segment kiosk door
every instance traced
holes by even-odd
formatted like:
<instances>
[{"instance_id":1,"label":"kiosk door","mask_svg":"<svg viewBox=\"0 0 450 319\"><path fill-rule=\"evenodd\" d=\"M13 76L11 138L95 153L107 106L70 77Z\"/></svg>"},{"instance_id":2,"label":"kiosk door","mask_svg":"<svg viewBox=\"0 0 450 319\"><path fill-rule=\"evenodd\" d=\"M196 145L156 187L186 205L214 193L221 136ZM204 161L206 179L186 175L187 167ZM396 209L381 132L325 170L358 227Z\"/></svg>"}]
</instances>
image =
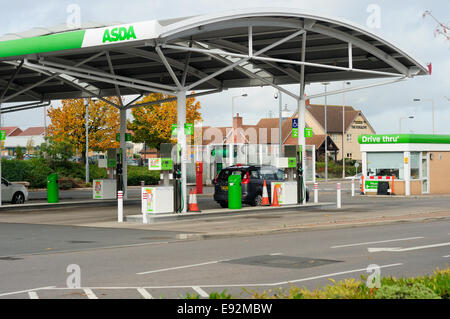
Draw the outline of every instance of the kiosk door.
<instances>
[{"instance_id":1,"label":"kiosk door","mask_svg":"<svg viewBox=\"0 0 450 319\"><path fill-rule=\"evenodd\" d=\"M429 157L427 152L423 152L421 158L421 165L422 193L425 194L429 194L430 192L429 179L428 169L429 165L428 160Z\"/></svg>"}]
</instances>

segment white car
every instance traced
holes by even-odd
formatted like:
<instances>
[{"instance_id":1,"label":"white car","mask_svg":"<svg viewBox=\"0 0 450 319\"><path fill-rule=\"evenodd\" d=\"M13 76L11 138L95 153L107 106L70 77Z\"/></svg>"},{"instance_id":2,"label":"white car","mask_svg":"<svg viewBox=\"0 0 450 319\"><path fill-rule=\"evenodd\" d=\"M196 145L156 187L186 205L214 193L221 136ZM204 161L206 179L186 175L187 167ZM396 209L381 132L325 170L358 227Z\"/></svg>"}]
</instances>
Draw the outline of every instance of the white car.
<instances>
[{"instance_id":1,"label":"white car","mask_svg":"<svg viewBox=\"0 0 450 319\"><path fill-rule=\"evenodd\" d=\"M354 176L349 176L344 179L352 180L350 179L360 180L362 175L362 173L359 173Z\"/></svg>"},{"instance_id":2,"label":"white car","mask_svg":"<svg viewBox=\"0 0 450 319\"><path fill-rule=\"evenodd\" d=\"M25 186L21 184L18 184L12 183L3 178L2 177L1 194L1 198L2 202L10 202L14 204L21 204L26 203L24 202L28 200L28 192Z\"/></svg>"}]
</instances>

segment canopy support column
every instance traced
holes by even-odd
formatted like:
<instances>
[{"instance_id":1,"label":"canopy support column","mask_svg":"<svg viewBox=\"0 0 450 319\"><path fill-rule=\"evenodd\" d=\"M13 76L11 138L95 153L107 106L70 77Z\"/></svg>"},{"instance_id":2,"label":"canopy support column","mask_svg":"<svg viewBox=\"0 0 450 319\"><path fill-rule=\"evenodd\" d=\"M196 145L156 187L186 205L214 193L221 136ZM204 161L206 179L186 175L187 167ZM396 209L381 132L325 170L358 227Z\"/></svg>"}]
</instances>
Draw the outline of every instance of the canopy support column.
<instances>
[{"instance_id":1,"label":"canopy support column","mask_svg":"<svg viewBox=\"0 0 450 319\"><path fill-rule=\"evenodd\" d=\"M181 212L183 213L187 212L187 169L186 165L188 157L187 154L187 145L186 136L184 128L186 121L186 91L178 91L177 94L177 146L180 153L181 184L182 198L182 208Z\"/></svg>"},{"instance_id":2,"label":"canopy support column","mask_svg":"<svg viewBox=\"0 0 450 319\"><path fill-rule=\"evenodd\" d=\"M305 130L306 124L305 120L306 112L305 87L305 65L301 65L300 78L300 89L298 103L298 143L300 151L299 153L300 157L301 165L303 172L303 177L302 188L305 184L304 181L306 173L306 147ZM306 33L303 33L302 40L301 62L305 62L306 54ZM306 204L306 196L301 195L302 204ZM298 203L300 203L300 198L298 198Z\"/></svg>"},{"instance_id":3,"label":"canopy support column","mask_svg":"<svg viewBox=\"0 0 450 319\"><path fill-rule=\"evenodd\" d=\"M126 110L125 108L121 108L120 110L119 108L120 114L120 147L122 151L122 179L123 191L124 199L127 199L127 157L126 136L126 129L127 125L126 118Z\"/></svg>"}]
</instances>

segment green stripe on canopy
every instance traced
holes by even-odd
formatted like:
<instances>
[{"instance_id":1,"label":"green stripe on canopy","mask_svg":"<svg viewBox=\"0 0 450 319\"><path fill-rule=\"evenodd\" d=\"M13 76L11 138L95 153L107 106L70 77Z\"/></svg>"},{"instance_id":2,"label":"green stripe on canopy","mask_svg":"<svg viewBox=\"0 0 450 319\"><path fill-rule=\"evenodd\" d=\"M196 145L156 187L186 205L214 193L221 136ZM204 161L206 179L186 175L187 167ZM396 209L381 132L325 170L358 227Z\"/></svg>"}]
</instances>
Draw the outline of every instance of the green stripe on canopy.
<instances>
[{"instance_id":1,"label":"green stripe on canopy","mask_svg":"<svg viewBox=\"0 0 450 319\"><path fill-rule=\"evenodd\" d=\"M0 42L0 58L48 52L81 48L86 30L75 31L60 33L43 36L28 38L12 40Z\"/></svg>"}]
</instances>

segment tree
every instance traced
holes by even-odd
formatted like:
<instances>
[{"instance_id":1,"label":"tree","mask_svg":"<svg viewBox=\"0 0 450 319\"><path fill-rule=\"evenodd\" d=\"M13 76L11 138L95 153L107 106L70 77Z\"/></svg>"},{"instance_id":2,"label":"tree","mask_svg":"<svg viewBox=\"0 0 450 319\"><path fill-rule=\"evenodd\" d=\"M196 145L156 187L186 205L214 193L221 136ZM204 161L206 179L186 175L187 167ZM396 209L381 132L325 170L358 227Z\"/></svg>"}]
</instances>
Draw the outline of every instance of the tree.
<instances>
[{"instance_id":1,"label":"tree","mask_svg":"<svg viewBox=\"0 0 450 319\"><path fill-rule=\"evenodd\" d=\"M50 117L51 123L48 128L48 136L53 138L54 142L61 142L66 141L72 144L75 151L78 151L85 159L86 139L85 123L86 111L85 99L72 99L70 100L62 100L62 107L58 108L51 107L48 111L48 116ZM111 105L103 101L93 101L89 98L89 104L88 108L89 116L88 128L89 146L89 150L98 151L105 151L109 148L115 148L119 147L119 143L115 139L116 134L119 130L120 121L119 110ZM110 96L109 100L119 105L119 98Z\"/></svg>"},{"instance_id":2,"label":"tree","mask_svg":"<svg viewBox=\"0 0 450 319\"><path fill-rule=\"evenodd\" d=\"M171 136L171 125L177 123L177 101L175 101L151 105L133 109L132 112L133 120L128 122L128 128L134 132L133 142L146 143L149 147L159 148L161 143L173 143L177 140ZM201 120L201 115L199 111L201 107L200 103L194 97L186 98L186 123L193 123L197 120ZM170 98L171 96L158 93L152 93L142 98L139 103L143 103Z\"/></svg>"},{"instance_id":3,"label":"tree","mask_svg":"<svg viewBox=\"0 0 450 319\"><path fill-rule=\"evenodd\" d=\"M27 154L32 154L34 151L34 144L33 137L32 137L27 141L26 146Z\"/></svg>"},{"instance_id":4,"label":"tree","mask_svg":"<svg viewBox=\"0 0 450 319\"><path fill-rule=\"evenodd\" d=\"M61 140L57 140L52 137L48 137L46 143L41 143L40 149L41 157L44 153L48 157L55 162L61 162L63 163L68 161L74 154L74 147L72 143L67 139Z\"/></svg>"},{"instance_id":5,"label":"tree","mask_svg":"<svg viewBox=\"0 0 450 319\"><path fill-rule=\"evenodd\" d=\"M23 160L24 156L22 148L23 147L17 146L15 150L15 153L16 159L21 160Z\"/></svg>"}]
</instances>

